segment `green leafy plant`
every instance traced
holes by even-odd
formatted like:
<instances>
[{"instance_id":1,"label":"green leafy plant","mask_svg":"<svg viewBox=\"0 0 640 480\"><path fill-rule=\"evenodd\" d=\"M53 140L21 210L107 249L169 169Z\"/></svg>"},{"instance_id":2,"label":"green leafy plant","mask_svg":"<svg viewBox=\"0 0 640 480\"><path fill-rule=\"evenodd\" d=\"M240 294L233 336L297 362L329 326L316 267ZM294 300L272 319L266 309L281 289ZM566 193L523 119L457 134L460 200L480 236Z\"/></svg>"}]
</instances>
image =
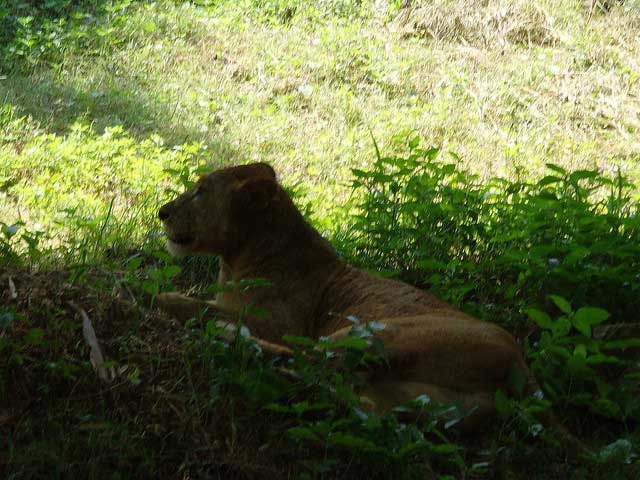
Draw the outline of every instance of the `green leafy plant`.
<instances>
[{"instance_id":1,"label":"green leafy plant","mask_svg":"<svg viewBox=\"0 0 640 480\"><path fill-rule=\"evenodd\" d=\"M640 400L636 394L640 386L640 376L637 371L625 371L625 367L632 366L634 362L626 359L619 353L627 348L640 347L640 338L631 338L611 340L601 340L594 337L592 327L603 323L610 317L609 313L603 309L592 307L582 307L574 311L570 303L562 297L554 295L550 297L562 314L554 320L544 312L532 308L525 310L530 319L541 328L542 332L539 339L530 354L532 368L546 390L554 399L562 404L585 408L596 414L625 422L636 421L640 418ZM604 367L619 373L610 380L602 370Z\"/></svg>"},{"instance_id":2,"label":"green leafy plant","mask_svg":"<svg viewBox=\"0 0 640 480\"><path fill-rule=\"evenodd\" d=\"M361 265L397 275L410 282L430 288L441 296L472 311L477 315L508 323L519 318L516 312L530 304L543 304L551 293L573 299L577 306L600 305L621 321L633 321L640 304L640 277L638 273L640 257L640 220L637 203L632 200L633 185L617 173L614 178L608 178L595 171L580 170L572 173L552 164L547 165L553 174L533 183L494 178L485 182L459 168L457 155L445 154L437 147L421 148L419 136L402 141L407 153L384 157L376 148L376 160L370 170L354 169L352 210L356 222L336 236L339 248L346 256Z\"/></svg>"},{"instance_id":3,"label":"green leafy plant","mask_svg":"<svg viewBox=\"0 0 640 480\"><path fill-rule=\"evenodd\" d=\"M116 44L120 41L113 33L113 29L104 24L101 20L104 16L115 12L127 5L128 1L109 2L73 0L49 0L45 2L25 2L17 0L9 0L0 7L0 54L6 62L13 63L15 67L29 68L43 64L58 63L63 60L66 50L73 47L84 48L90 51Z\"/></svg>"},{"instance_id":4,"label":"green leafy plant","mask_svg":"<svg viewBox=\"0 0 640 480\"><path fill-rule=\"evenodd\" d=\"M154 251L150 259L138 254L132 256L127 259L125 265L127 274L124 282L147 294L154 296L161 292L175 290L174 279L181 273L182 269L179 265L176 265L170 255L163 251ZM148 264L144 268L141 268L145 260Z\"/></svg>"}]
</instances>

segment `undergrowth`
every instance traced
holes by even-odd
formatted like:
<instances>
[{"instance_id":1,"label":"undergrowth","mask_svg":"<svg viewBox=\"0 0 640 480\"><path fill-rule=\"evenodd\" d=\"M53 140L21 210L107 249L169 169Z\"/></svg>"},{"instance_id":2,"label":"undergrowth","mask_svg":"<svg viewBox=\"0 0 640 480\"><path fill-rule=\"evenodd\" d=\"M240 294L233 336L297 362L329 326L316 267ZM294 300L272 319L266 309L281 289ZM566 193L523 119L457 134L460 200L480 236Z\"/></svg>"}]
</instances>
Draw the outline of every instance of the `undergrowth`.
<instances>
[{"instance_id":1,"label":"undergrowth","mask_svg":"<svg viewBox=\"0 0 640 480\"><path fill-rule=\"evenodd\" d=\"M10 0L0 4L0 474L10 478L635 478L639 477L639 374L640 231L637 159L638 1L601 2L590 18L580 2L352 1L206 1L52 0L44 2ZM357 402L365 370L374 363L384 366L384 350L371 339L377 324L355 325L351 336L336 345L325 339L286 338L297 354L289 361L266 356L241 327L231 341L205 317L180 326L153 308L153 295L173 289L206 296L214 293L216 259L171 259L165 252L156 213L160 204L190 185L202 170L251 160L272 162L304 211L349 262L432 291L471 314L503 325L520 339L542 391L524 399L496 395L499 418L474 438L451 429L464 413L423 396L385 416L367 415ZM95 379L76 306L91 316L117 380L106 385ZM568 461L539 415L549 408L592 452ZM370 132L384 143L370 156ZM439 143L440 147L423 147L421 138Z\"/></svg>"},{"instance_id":2,"label":"undergrowth","mask_svg":"<svg viewBox=\"0 0 640 480\"><path fill-rule=\"evenodd\" d=\"M429 287L451 302L465 305L484 318L488 316L507 324L516 319L523 307L549 305L549 294L557 294L572 299L577 306L598 305L610 311L620 322L633 322L640 303L640 224L637 188L618 171L609 177L596 170L568 171L557 165L547 164L548 174L536 181L493 178L485 181L459 168L458 155L441 151L438 147L421 148L419 136L408 140L406 154L396 156L378 156L370 171L354 170L355 221L345 231L342 249L349 258L367 267L391 271L412 283Z\"/></svg>"}]
</instances>

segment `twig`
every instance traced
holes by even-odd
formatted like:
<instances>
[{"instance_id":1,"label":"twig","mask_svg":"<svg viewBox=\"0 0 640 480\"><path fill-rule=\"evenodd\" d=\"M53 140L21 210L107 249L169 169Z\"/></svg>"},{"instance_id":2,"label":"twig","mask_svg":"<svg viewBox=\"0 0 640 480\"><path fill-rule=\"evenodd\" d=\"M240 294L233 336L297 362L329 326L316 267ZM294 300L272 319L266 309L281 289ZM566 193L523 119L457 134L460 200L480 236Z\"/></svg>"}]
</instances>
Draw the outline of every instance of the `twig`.
<instances>
[{"instance_id":1,"label":"twig","mask_svg":"<svg viewBox=\"0 0 640 480\"><path fill-rule=\"evenodd\" d=\"M69 304L79 313L83 321L83 325L82 329L85 340L90 348L90 361L99 378L106 382L112 382L116 377L113 367L109 368L104 367L104 357L100 348L94 328L90 319L85 311L74 303L70 302Z\"/></svg>"},{"instance_id":2,"label":"twig","mask_svg":"<svg viewBox=\"0 0 640 480\"><path fill-rule=\"evenodd\" d=\"M12 299L16 299L18 295L17 292L15 285L10 275L8 278L8 283L11 296Z\"/></svg>"},{"instance_id":3,"label":"twig","mask_svg":"<svg viewBox=\"0 0 640 480\"><path fill-rule=\"evenodd\" d=\"M287 358L292 358L294 355L294 351L288 347L276 344L254 337L248 337L253 341L258 345L259 345L263 352L270 356L277 356Z\"/></svg>"},{"instance_id":4,"label":"twig","mask_svg":"<svg viewBox=\"0 0 640 480\"><path fill-rule=\"evenodd\" d=\"M595 8L598 3L598 0L592 0L588 14L587 20L587 24L589 24L592 18Z\"/></svg>"}]
</instances>

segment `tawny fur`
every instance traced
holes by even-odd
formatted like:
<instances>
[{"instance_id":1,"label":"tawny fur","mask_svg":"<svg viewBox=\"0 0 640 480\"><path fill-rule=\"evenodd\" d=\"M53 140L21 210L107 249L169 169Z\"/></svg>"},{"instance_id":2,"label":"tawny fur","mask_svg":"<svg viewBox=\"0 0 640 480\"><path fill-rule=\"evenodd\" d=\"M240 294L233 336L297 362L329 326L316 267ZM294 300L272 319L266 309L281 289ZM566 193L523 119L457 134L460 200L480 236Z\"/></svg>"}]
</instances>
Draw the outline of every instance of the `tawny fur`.
<instances>
[{"instance_id":1,"label":"tawny fur","mask_svg":"<svg viewBox=\"0 0 640 480\"><path fill-rule=\"evenodd\" d=\"M176 255L211 254L220 255L219 283L261 278L270 282L271 286L219 294L214 305L171 293L158 298L160 305L182 319L192 317L205 306L211 313L226 314L244 311L252 305L270 312L267 317L246 316L243 320L254 336L277 346L283 335L330 336L336 338L347 334L352 324L348 317L383 323L387 326L377 334L384 343L389 364L373 374L364 394L375 411L382 412L425 393L440 402L456 402L474 411L466 426L472 428L493 414L494 395L497 389L509 389L508 381L514 366L530 378L518 344L508 332L494 324L473 318L432 295L402 282L372 276L345 263L326 240L306 222L285 191L278 185L273 170L264 163L217 170L201 178L196 186L161 208L160 213L169 241L169 250Z\"/></svg>"}]
</instances>

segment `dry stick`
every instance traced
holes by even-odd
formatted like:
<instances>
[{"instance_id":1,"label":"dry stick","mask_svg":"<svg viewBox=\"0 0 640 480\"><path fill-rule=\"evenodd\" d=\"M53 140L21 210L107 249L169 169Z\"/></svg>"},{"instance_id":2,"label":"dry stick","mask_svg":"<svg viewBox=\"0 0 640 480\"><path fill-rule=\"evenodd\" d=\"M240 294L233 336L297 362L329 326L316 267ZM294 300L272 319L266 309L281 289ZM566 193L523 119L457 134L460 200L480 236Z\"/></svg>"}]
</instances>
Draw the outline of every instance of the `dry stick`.
<instances>
[{"instance_id":1,"label":"dry stick","mask_svg":"<svg viewBox=\"0 0 640 480\"><path fill-rule=\"evenodd\" d=\"M83 335L90 348L90 361L99 378L106 382L112 382L116 377L115 371L112 367L108 369L104 367L104 357L100 348L93 325L86 312L81 308L72 302L68 302L80 315L83 321Z\"/></svg>"},{"instance_id":2,"label":"dry stick","mask_svg":"<svg viewBox=\"0 0 640 480\"><path fill-rule=\"evenodd\" d=\"M590 23L593 14L596 6L598 4L598 0L592 0L588 14L587 23L587 24Z\"/></svg>"},{"instance_id":3,"label":"dry stick","mask_svg":"<svg viewBox=\"0 0 640 480\"><path fill-rule=\"evenodd\" d=\"M272 343L255 337L249 336L249 340L255 342L262 350L265 354L272 356L278 356L288 358L292 358L294 355L294 351L288 347Z\"/></svg>"},{"instance_id":4,"label":"dry stick","mask_svg":"<svg viewBox=\"0 0 640 480\"><path fill-rule=\"evenodd\" d=\"M8 283L11 296L12 299L16 299L18 295L17 292L15 285L11 277L9 275L8 279Z\"/></svg>"}]
</instances>

